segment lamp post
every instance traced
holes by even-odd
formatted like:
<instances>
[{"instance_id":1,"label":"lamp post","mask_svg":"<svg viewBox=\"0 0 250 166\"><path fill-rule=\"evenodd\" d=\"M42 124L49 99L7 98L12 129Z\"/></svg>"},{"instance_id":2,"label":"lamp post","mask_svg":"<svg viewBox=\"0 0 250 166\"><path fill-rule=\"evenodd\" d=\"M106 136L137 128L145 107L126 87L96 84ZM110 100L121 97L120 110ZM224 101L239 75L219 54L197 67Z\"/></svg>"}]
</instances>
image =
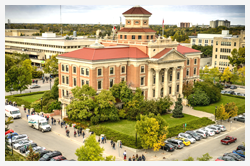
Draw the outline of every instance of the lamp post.
<instances>
[{"instance_id":1,"label":"lamp post","mask_svg":"<svg viewBox=\"0 0 250 166\"><path fill-rule=\"evenodd\" d=\"M41 113L42 111L42 97L41 99Z\"/></svg>"},{"instance_id":2,"label":"lamp post","mask_svg":"<svg viewBox=\"0 0 250 166\"><path fill-rule=\"evenodd\" d=\"M217 106L215 106L215 123L216 121L216 114Z\"/></svg>"},{"instance_id":3,"label":"lamp post","mask_svg":"<svg viewBox=\"0 0 250 166\"><path fill-rule=\"evenodd\" d=\"M63 104L61 103L60 107L61 105L61 121L62 119L62 108Z\"/></svg>"},{"instance_id":4,"label":"lamp post","mask_svg":"<svg viewBox=\"0 0 250 166\"><path fill-rule=\"evenodd\" d=\"M11 140L12 153L12 157L13 155L13 151L12 138L12 132L10 132Z\"/></svg>"}]
</instances>

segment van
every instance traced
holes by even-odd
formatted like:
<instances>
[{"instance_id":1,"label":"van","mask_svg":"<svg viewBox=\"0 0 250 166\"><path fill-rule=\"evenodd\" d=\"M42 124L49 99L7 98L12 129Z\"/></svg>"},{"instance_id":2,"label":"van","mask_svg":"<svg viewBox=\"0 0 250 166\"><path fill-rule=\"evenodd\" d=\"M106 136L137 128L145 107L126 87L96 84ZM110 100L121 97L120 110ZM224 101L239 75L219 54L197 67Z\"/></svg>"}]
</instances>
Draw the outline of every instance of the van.
<instances>
[{"instance_id":1,"label":"van","mask_svg":"<svg viewBox=\"0 0 250 166\"><path fill-rule=\"evenodd\" d=\"M32 116L28 116L28 123L31 127L39 130L43 132L46 131L51 131L51 127L47 122L46 118L36 115L30 115Z\"/></svg>"},{"instance_id":2,"label":"van","mask_svg":"<svg viewBox=\"0 0 250 166\"><path fill-rule=\"evenodd\" d=\"M16 107L9 105L5 105L5 116L10 117L14 118L13 119L17 118L21 118L21 114L19 109Z\"/></svg>"}]
</instances>

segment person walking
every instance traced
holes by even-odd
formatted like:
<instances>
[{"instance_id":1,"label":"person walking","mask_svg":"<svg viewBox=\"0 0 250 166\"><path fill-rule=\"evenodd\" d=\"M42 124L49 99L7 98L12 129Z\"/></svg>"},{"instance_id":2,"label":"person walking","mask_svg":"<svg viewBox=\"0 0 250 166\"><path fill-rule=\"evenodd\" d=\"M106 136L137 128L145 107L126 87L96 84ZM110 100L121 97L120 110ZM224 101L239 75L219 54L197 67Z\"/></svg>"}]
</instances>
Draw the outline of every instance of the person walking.
<instances>
[{"instance_id":1,"label":"person walking","mask_svg":"<svg viewBox=\"0 0 250 166\"><path fill-rule=\"evenodd\" d=\"M63 122L61 122L61 127L62 129Z\"/></svg>"},{"instance_id":2,"label":"person walking","mask_svg":"<svg viewBox=\"0 0 250 166\"><path fill-rule=\"evenodd\" d=\"M76 130L74 130L74 137L76 137Z\"/></svg>"},{"instance_id":3,"label":"person walking","mask_svg":"<svg viewBox=\"0 0 250 166\"><path fill-rule=\"evenodd\" d=\"M122 148L122 141L120 141L120 148Z\"/></svg>"},{"instance_id":4,"label":"person walking","mask_svg":"<svg viewBox=\"0 0 250 166\"><path fill-rule=\"evenodd\" d=\"M140 157L139 155L138 161L142 161L141 155Z\"/></svg>"},{"instance_id":5,"label":"person walking","mask_svg":"<svg viewBox=\"0 0 250 166\"><path fill-rule=\"evenodd\" d=\"M106 144L106 136L104 136L104 140Z\"/></svg>"},{"instance_id":6,"label":"person walking","mask_svg":"<svg viewBox=\"0 0 250 166\"><path fill-rule=\"evenodd\" d=\"M58 119L58 125L60 125L60 119Z\"/></svg>"},{"instance_id":7,"label":"person walking","mask_svg":"<svg viewBox=\"0 0 250 166\"><path fill-rule=\"evenodd\" d=\"M78 137L80 136L80 131L81 130L77 129Z\"/></svg>"},{"instance_id":8,"label":"person walking","mask_svg":"<svg viewBox=\"0 0 250 166\"><path fill-rule=\"evenodd\" d=\"M137 153L135 159L136 157L136 161L138 161L138 155Z\"/></svg>"},{"instance_id":9,"label":"person walking","mask_svg":"<svg viewBox=\"0 0 250 166\"><path fill-rule=\"evenodd\" d=\"M67 125L65 125L65 130L67 130Z\"/></svg>"},{"instance_id":10,"label":"person walking","mask_svg":"<svg viewBox=\"0 0 250 166\"><path fill-rule=\"evenodd\" d=\"M113 143L113 147L115 151L115 143Z\"/></svg>"},{"instance_id":11,"label":"person walking","mask_svg":"<svg viewBox=\"0 0 250 166\"><path fill-rule=\"evenodd\" d=\"M84 139L85 134L84 130L82 133Z\"/></svg>"},{"instance_id":12,"label":"person walking","mask_svg":"<svg viewBox=\"0 0 250 166\"><path fill-rule=\"evenodd\" d=\"M28 109L28 113L30 116L30 109Z\"/></svg>"},{"instance_id":13,"label":"person walking","mask_svg":"<svg viewBox=\"0 0 250 166\"><path fill-rule=\"evenodd\" d=\"M135 156L133 154L132 160L135 161Z\"/></svg>"},{"instance_id":14,"label":"person walking","mask_svg":"<svg viewBox=\"0 0 250 166\"><path fill-rule=\"evenodd\" d=\"M26 114L26 108L24 106L24 111Z\"/></svg>"},{"instance_id":15,"label":"person walking","mask_svg":"<svg viewBox=\"0 0 250 166\"><path fill-rule=\"evenodd\" d=\"M111 148L113 144L113 142L112 138L110 142L111 144Z\"/></svg>"},{"instance_id":16,"label":"person walking","mask_svg":"<svg viewBox=\"0 0 250 166\"><path fill-rule=\"evenodd\" d=\"M28 116L29 116L27 113L27 118L28 120Z\"/></svg>"},{"instance_id":17,"label":"person walking","mask_svg":"<svg viewBox=\"0 0 250 166\"><path fill-rule=\"evenodd\" d=\"M142 161L146 161L146 159L143 153L142 155Z\"/></svg>"},{"instance_id":18,"label":"person walking","mask_svg":"<svg viewBox=\"0 0 250 166\"><path fill-rule=\"evenodd\" d=\"M52 116L51 118L51 122L52 126L53 124L54 120L53 122L54 118Z\"/></svg>"},{"instance_id":19,"label":"person walking","mask_svg":"<svg viewBox=\"0 0 250 166\"><path fill-rule=\"evenodd\" d=\"M54 119L54 125L56 125L56 119Z\"/></svg>"},{"instance_id":20,"label":"person walking","mask_svg":"<svg viewBox=\"0 0 250 166\"><path fill-rule=\"evenodd\" d=\"M132 161L130 156L128 161Z\"/></svg>"},{"instance_id":21,"label":"person walking","mask_svg":"<svg viewBox=\"0 0 250 166\"><path fill-rule=\"evenodd\" d=\"M126 160L126 149L123 154L124 156L124 160Z\"/></svg>"},{"instance_id":22,"label":"person walking","mask_svg":"<svg viewBox=\"0 0 250 166\"><path fill-rule=\"evenodd\" d=\"M101 140L102 138L102 144L104 144L104 137L102 136Z\"/></svg>"},{"instance_id":23,"label":"person walking","mask_svg":"<svg viewBox=\"0 0 250 166\"><path fill-rule=\"evenodd\" d=\"M68 137L70 137L69 134L70 132L67 128L66 132Z\"/></svg>"}]
</instances>

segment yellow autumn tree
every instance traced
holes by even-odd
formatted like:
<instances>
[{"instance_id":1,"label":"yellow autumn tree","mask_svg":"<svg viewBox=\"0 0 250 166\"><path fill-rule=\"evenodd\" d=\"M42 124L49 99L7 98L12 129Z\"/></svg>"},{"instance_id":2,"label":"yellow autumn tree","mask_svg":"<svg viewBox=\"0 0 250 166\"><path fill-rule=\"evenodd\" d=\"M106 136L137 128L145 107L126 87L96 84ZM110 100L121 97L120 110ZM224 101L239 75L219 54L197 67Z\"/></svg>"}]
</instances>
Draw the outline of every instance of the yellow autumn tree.
<instances>
[{"instance_id":1,"label":"yellow autumn tree","mask_svg":"<svg viewBox=\"0 0 250 166\"><path fill-rule=\"evenodd\" d=\"M238 108L234 102L230 102L230 103L225 104L225 111L229 114L229 118L232 117L233 117L237 116L238 110Z\"/></svg>"},{"instance_id":2,"label":"yellow autumn tree","mask_svg":"<svg viewBox=\"0 0 250 166\"><path fill-rule=\"evenodd\" d=\"M241 84L245 83L245 66L243 67L239 69L238 68L239 81L243 83Z\"/></svg>"},{"instance_id":3,"label":"yellow autumn tree","mask_svg":"<svg viewBox=\"0 0 250 166\"><path fill-rule=\"evenodd\" d=\"M228 66L224 71L221 77L221 80L224 81L224 80L228 82L229 80L230 82L230 78L231 79L233 74L232 73L229 68Z\"/></svg>"},{"instance_id":4,"label":"yellow autumn tree","mask_svg":"<svg viewBox=\"0 0 250 166\"><path fill-rule=\"evenodd\" d=\"M224 105L222 103L217 110L216 108L215 116L217 120L222 120L220 121L225 120L229 118L229 113L226 112L225 109Z\"/></svg>"}]
</instances>

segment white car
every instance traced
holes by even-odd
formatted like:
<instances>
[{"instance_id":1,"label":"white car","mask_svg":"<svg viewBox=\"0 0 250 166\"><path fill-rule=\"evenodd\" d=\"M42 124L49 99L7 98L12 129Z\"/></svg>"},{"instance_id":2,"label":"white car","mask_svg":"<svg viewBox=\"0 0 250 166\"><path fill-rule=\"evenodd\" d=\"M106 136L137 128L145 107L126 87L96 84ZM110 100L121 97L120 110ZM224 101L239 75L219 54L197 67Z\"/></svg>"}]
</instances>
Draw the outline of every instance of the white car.
<instances>
[{"instance_id":1,"label":"white car","mask_svg":"<svg viewBox=\"0 0 250 166\"><path fill-rule=\"evenodd\" d=\"M214 136L215 134L214 130L207 128L203 128L200 130L203 130L207 132L209 136Z\"/></svg>"},{"instance_id":2,"label":"white car","mask_svg":"<svg viewBox=\"0 0 250 166\"><path fill-rule=\"evenodd\" d=\"M215 125L213 126L220 127L220 130L223 132L227 130L225 126L223 125Z\"/></svg>"},{"instance_id":3,"label":"white car","mask_svg":"<svg viewBox=\"0 0 250 166\"><path fill-rule=\"evenodd\" d=\"M46 150L46 148L44 147L37 146L32 148L34 152L35 153L36 153ZM28 150L26 153L26 157L28 155L30 151Z\"/></svg>"},{"instance_id":4,"label":"white car","mask_svg":"<svg viewBox=\"0 0 250 166\"><path fill-rule=\"evenodd\" d=\"M184 138L190 141L192 144L196 142L195 138L191 137L189 134L185 133L179 133L178 136L178 138Z\"/></svg>"},{"instance_id":5,"label":"white car","mask_svg":"<svg viewBox=\"0 0 250 166\"><path fill-rule=\"evenodd\" d=\"M32 143L34 141L30 140L22 140L19 142L14 144L13 147L14 149L18 149L26 144Z\"/></svg>"},{"instance_id":6,"label":"white car","mask_svg":"<svg viewBox=\"0 0 250 166\"><path fill-rule=\"evenodd\" d=\"M219 134L221 131L220 127L215 126L211 125L204 128L206 129L210 129L214 130L215 134Z\"/></svg>"},{"instance_id":7,"label":"white car","mask_svg":"<svg viewBox=\"0 0 250 166\"><path fill-rule=\"evenodd\" d=\"M194 132L201 136L203 139L207 138L208 136L207 132L202 130L195 130Z\"/></svg>"}]
</instances>

